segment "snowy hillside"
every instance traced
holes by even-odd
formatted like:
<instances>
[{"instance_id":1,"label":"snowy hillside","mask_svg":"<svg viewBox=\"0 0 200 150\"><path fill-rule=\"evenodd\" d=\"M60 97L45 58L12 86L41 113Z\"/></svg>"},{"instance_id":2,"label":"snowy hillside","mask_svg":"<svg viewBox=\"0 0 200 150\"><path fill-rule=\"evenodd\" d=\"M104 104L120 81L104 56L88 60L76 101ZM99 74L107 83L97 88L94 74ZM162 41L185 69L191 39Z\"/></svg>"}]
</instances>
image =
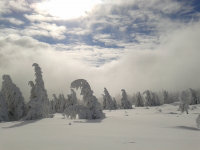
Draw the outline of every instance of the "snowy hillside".
<instances>
[{"instance_id":1,"label":"snowy hillside","mask_svg":"<svg viewBox=\"0 0 200 150\"><path fill-rule=\"evenodd\" d=\"M200 111L200 104L196 105L189 105L189 114L183 113L182 115L178 109L178 105L173 104L165 104L161 106L149 107L139 107L127 110L105 110L102 112L106 113L106 118L102 120L99 119L95 120L86 120L76 119L72 120L67 118L63 118L62 114L57 113L54 118L47 118L39 120L24 121L4 122L0 123L0 150L57 150L55 149L64 150L141 150L196 150L200 148L200 129L198 129L195 121Z\"/></svg>"}]
</instances>

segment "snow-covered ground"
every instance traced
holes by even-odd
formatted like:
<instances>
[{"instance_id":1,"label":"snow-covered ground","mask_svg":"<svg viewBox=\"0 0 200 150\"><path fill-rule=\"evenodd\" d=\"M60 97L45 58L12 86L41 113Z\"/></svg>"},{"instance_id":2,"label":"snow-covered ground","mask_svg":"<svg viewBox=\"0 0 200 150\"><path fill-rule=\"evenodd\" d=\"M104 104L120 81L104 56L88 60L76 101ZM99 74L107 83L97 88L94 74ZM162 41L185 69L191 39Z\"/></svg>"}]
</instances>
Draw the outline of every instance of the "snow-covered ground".
<instances>
[{"instance_id":1,"label":"snow-covered ground","mask_svg":"<svg viewBox=\"0 0 200 150\"><path fill-rule=\"evenodd\" d=\"M157 107L149 107L149 110L145 107L139 107L127 110L105 110L106 118L102 120L81 120L77 119L73 120L66 118L64 120L62 114L55 114L55 118L40 119L42 120L6 122L0 123L0 150L80 150L78 149L85 150L196 150L200 149L200 129L198 129L195 121L200 111L200 104L195 106L190 106L189 113L180 114L178 107L171 104L167 104Z\"/></svg>"}]
</instances>

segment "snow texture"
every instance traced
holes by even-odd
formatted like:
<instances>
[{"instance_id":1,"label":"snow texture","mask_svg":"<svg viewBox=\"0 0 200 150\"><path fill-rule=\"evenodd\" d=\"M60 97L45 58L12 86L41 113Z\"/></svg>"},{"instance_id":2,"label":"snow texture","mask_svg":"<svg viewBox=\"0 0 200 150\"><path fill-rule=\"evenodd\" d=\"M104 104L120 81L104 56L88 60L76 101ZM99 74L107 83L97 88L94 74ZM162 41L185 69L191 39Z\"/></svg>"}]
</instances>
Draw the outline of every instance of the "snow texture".
<instances>
[{"instance_id":1,"label":"snow texture","mask_svg":"<svg viewBox=\"0 0 200 150\"><path fill-rule=\"evenodd\" d=\"M124 109L132 109L132 105L130 101L128 100L126 92L123 88L121 91L122 91L122 95L121 104L122 105L121 108Z\"/></svg>"},{"instance_id":2,"label":"snow texture","mask_svg":"<svg viewBox=\"0 0 200 150\"><path fill-rule=\"evenodd\" d=\"M104 90L104 94L102 94L103 96L103 104L102 108L105 110L112 110L116 109L116 105L112 99L109 93L105 87ZM115 100L115 102L115 103L117 102Z\"/></svg>"},{"instance_id":3,"label":"snow texture","mask_svg":"<svg viewBox=\"0 0 200 150\"><path fill-rule=\"evenodd\" d=\"M140 93L139 91L136 95L135 107L144 107L144 105L141 94Z\"/></svg>"},{"instance_id":4,"label":"snow texture","mask_svg":"<svg viewBox=\"0 0 200 150\"><path fill-rule=\"evenodd\" d=\"M179 103L179 108L182 114L183 113L184 113L185 110L188 115L188 108L189 108L187 100L188 99L185 91L182 91L179 97L180 105Z\"/></svg>"},{"instance_id":5,"label":"snow texture","mask_svg":"<svg viewBox=\"0 0 200 150\"><path fill-rule=\"evenodd\" d=\"M26 114L27 113L26 104L23 97L21 92L19 88L13 83L9 75L3 75L2 89L1 89L3 96L4 97L7 104L9 115L9 119L15 121L16 121L24 117Z\"/></svg>"},{"instance_id":6,"label":"snow texture","mask_svg":"<svg viewBox=\"0 0 200 150\"><path fill-rule=\"evenodd\" d=\"M151 109L144 109L144 107L138 107L135 109L129 109L126 117L124 111L127 111L119 109L114 111L105 110L102 112L106 113L106 119L87 120L81 119L72 120L66 117L64 120L60 113L56 113L54 118L46 118L38 120L6 122L0 123L0 150L58 150L56 149L65 150L131 150L198 150L200 146L199 138L200 132L200 128L197 128L196 120L199 114L200 108L200 104L196 105L198 109L191 110L190 114L185 113L181 115L177 110L177 106L169 104L164 105L155 107L157 108L148 107ZM162 109L162 113L158 113L156 108Z\"/></svg>"},{"instance_id":7,"label":"snow texture","mask_svg":"<svg viewBox=\"0 0 200 150\"><path fill-rule=\"evenodd\" d=\"M0 122L5 121L9 121L8 110L7 105L3 96L2 92L0 90Z\"/></svg>"},{"instance_id":8,"label":"snow texture","mask_svg":"<svg viewBox=\"0 0 200 150\"><path fill-rule=\"evenodd\" d=\"M49 102L46 90L44 86L44 82L42 77L42 73L41 69L37 63L33 63L35 64L31 65L35 67L35 72L36 80L35 78L35 83L34 85L33 81L29 81L29 85L31 86L30 100L27 104L28 108L28 112L27 115L21 120L32 120L36 119L45 118L49 117Z\"/></svg>"},{"instance_id":9,"label":"snow texture","mask_svg":"<svg viewBox=\"0 0 200 150\"><path fill-rule=\"evenodd\" d=\"M63 115L65 115L73 119L78 115L79 119L100 119L105 118L105 114L102 111L101 104L100 104L95 96L93 96L93 92L91 89L89 84L86 80L82 79L77 79L71 83L71 88L77 88L75 89L81 88L81 95L83 95L83 99L84 103L83 105L74 105L70 106L64 110Z\"/></svg>"}]
</instances>

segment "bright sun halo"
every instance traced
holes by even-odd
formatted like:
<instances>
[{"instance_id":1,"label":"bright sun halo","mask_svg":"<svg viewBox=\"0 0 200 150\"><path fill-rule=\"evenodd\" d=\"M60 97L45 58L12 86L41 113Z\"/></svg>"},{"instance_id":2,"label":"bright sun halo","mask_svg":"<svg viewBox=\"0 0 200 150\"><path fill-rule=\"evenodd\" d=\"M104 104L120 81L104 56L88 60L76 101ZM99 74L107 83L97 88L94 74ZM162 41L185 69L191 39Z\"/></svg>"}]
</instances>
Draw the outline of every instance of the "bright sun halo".
<instances>
[{"instance_id":1,"label":"bright sun halo","mask_svg":"<svg viewBox=\"0 0 200 150\"><path fill-rule=\"evenodd\" d=\"M92 8L95 5L102 2L100 1L102 0L48 0L46 1L37 5L38 9L39 9L48 13L53 16L58 17L63 19L67 19L76 18L81 16L85 16L87 11L88 13Z\"/></svg>"}]
</instances>

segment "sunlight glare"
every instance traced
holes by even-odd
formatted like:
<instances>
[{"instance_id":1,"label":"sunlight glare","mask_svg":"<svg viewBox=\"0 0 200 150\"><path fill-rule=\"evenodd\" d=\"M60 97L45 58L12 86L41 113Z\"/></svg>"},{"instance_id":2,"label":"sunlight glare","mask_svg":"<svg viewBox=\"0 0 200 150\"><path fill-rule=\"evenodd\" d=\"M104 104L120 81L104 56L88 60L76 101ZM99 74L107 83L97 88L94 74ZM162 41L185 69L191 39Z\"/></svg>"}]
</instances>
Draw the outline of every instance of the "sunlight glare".
<instances>
[{"instance_id":1,"label":"sunlight glare","mask_svg":"<svg viewBox=\"0 0 200 150\"><path fill-rule=\"evenodd\" d=\"M49 0L42 3L39 3L37 6L39 10L44 11L48 13L52 16L59 17L57 18L67 19L76 18L78 17L87 15L87 12L91 11L92 8L96 5L102 2L101 0Z\"/></svg>"}]
</instances>

